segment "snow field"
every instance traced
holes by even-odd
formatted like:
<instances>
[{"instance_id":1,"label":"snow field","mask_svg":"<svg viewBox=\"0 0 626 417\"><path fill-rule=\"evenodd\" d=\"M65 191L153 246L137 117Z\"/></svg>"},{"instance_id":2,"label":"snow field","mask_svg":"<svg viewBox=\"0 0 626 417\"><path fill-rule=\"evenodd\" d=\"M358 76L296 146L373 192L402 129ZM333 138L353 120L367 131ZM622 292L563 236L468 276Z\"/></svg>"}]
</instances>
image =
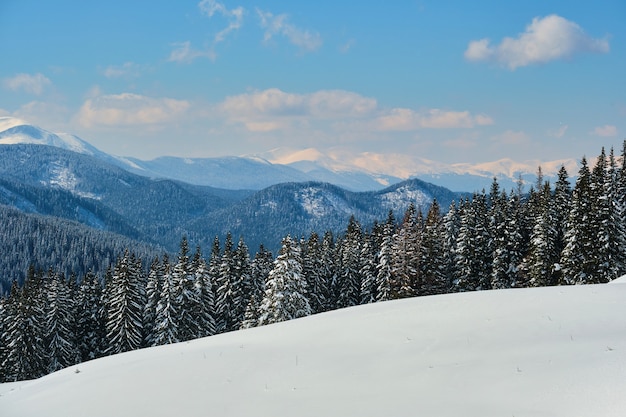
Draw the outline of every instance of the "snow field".
<instances>
[{"instance_id":1,"label":"snow field","mask_svg":"<svg viewBox=\"0 0 626 417\"><path fill-rule=\"evenodd\" d=\"M125 353L80 364L36 380L0 386L0 414L8 416L173 416L417 416L626 416L626 285L591 285L477 292L407 299L361 306L188 342Z\"/></svg>"}]
</instances>

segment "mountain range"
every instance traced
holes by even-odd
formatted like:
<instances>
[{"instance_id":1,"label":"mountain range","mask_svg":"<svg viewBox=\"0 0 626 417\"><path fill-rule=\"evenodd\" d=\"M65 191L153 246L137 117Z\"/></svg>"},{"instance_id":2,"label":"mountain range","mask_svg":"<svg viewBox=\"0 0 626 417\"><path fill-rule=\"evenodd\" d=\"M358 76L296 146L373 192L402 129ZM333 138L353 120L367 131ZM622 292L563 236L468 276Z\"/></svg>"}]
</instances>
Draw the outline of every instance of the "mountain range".
<instances>
[{"instance_id":1,"label":"mountain range","mask_svg":"<svg viewBox=\"0 0 626 417\"><path fill-rule=\"evenodd\" d=\"M577 171L577 161L569 159L548 162L532 161L519 162L507 159L477 164L462 163L448 164L426 159L415 155L366 152L354 154L338 148L322 152L316 149L274 149L263 153L240 156L205 158L185 158L165 156L150 160L110 155L99 150L77 136L65 133L54 133L15 118L1 117L0 122L0 144L45 144L92 156L140 175L156 178L167 178L197 185L206 185L218 188L259 190L278 183L314 181L330 183L352 191L366 191L379 190L411 178L417 178L456 191L474 192L489 188L495 176L503 189L513 189L520 177L527 183L534 183L537 170L540 164L546 179L552 179L563 164L571 175Z\"/></svg>"},{"instance_id":2,"label":"mountain range","mask_svg":"<svg viewBox=\"0 0 626 417\"><path fill-rule=\"evenodd\" d=\"M308 237L311 232L342 234L352 215L365 227L386 219L390 210L399 218L412 202L425 213L435 198L445 211L451 202L466 196L417 179L409 179L378 190L355 192L330 183L317 181L283 182L260 189L227 189L194 184L150 174L127 158L120 158L103 153L76 136L55 134L27 124L17 124L7 127L8 119L0 120L0 127L6 127L0 134L0 203L4 208L2 222L4 232L0 237L0 249L6 254L0 261L0 279L5 281L2 287L6 290L12 279L22 279L15 273L33 264L40 268L57 267L54 260L72 259L83 255L74 252L105 251L110 260L112 249L122 246L142 247L142 253L177 253L182 236L187 236L191 245L198 245L208 252L216 235L222 243L230 231L235 242L242 236L253 254L261 244L276 253L284 236ZM232 158L242 171L252 177L261 178L255 167L267 167L270 177L280 171L286 180L290 171L300 172L293 168L252 158ZM43 252L36 235L46 229L47 241L56 241L56 248L47 243ZM86 272L70 269L76 262L65 263L65 274ZM100 271L107 266L94 262L82 265ZM206 160L201 163L210 166Z\"/></svg>"}]
</instances>

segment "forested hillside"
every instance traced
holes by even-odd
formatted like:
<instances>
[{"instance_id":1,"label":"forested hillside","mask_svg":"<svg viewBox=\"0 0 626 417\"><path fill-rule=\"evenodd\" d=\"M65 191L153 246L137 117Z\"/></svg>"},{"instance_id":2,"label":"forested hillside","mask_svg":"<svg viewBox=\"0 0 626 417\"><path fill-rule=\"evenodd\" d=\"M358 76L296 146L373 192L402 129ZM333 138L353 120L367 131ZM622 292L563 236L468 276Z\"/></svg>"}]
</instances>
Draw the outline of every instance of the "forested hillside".
<instances>
[{"instance_id":1,"label":"forested hillside","mask_svg":"<svg viewBox=\"0 0 626 417\"><path fill-rule=\"evenodd\" d=\"M177 257L147 258L128 249L119 254L114 268L104 275L85 274L76 281L52 269L44 272L31 269L24 285L13 284L10 295L0 301L2 380L9 381L36 377L89 358L150 346L166 344L362 304L409 297L471 291L538 286L606 283L626 273L626 141L620 158L602 151L592 169L583 157L575 185L572 189L565 168L554 185L540 179L528 195L502 190L495 180L490 190L451 204L445 215L436 199L424 213L411 203L400 218L390 211L387 218L367 228L353 216L342 233L309 234L306 238L285 236L276 259L262 247L252 258L244 240L227 235L222 243L216 237L206 257L200 247L192 250L186 237L181 240Z\"/></svg>"}]
</instances>

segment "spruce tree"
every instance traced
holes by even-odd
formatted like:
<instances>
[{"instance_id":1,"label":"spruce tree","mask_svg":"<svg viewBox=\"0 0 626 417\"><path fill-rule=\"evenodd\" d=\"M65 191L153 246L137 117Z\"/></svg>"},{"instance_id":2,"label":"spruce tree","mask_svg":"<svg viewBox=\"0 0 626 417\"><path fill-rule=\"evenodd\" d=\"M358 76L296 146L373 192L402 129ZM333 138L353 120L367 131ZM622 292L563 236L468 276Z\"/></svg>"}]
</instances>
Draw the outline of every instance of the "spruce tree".
<instances>
[{"instance_id":1,"label":"spruce tree","mask_svg":"<svg viewBox=\"0 0 626 417\"><path fill-rule=\"evenodd\" d=\"M591 283L590 279L594 273L594 247L596 243L594 233L595 226L593 222L594 217L592 212L593 208L591 193L591 176L586 159L583 157L574 189L572 193L571 204L564 237L565 247L561 255L561 262L562 271L561 284L580 284Z\"/></svg>"},{"instance_id":2,"label":"spruce tree","mask_svg":"<svg viewBox=\"0 0 626 417\"><path fill-rule=\"evenodd\" d=\"M74 306L74 301L71 297L69 288L67 282L61 274L54 273L49 278L46 287L47 296L48 300L46 314L46 325L45 340L50 360L48 367L48 372L54 372L79 362L79 353L76 346Z\"/></svg>"},{"instance_id":3,"label":"spruce tree","mask_svg":"<svg viewBox=\"0 0 626 417\"><path fill-rule=\"evenodd\" d=\"M392 242L391 274L392 276L391 289L393 298L404 298L411 297L417 294L421 295L424 284L419 272L420 270L421 221L418 221L417 209L413 203L411 203L404 214L403 220L393 237Z\"/></svg>"},{"instance_id":4,"label":"spruce tree","mask_svg":"<svg viewBox=\"0 0 626 417\"><path fill-rule=\"evenodd\" d=\"M340 247L340 253L339 268L337 280L337 303L336 308L343 308L358 305L360 302L361 280L360 269L361 271L361 257L360 259L362 234L361 227L353 216L349 219L349 223Z\"/></svg>"},{"instance_id":5,"label":"spruce tree","mask_svg":"<svg viewBox=\"0 0 626 417\"><path fill-rule=\"evenodd\" d=\"M141 347L143 340L143 311L145 304L145 286L142 277L140 260L126 250L123 255L117 262L111 277L111 281L105 288L106 313L107 311L106 325L108 345L107 353L114 354L137 349Z\"/></svg>"},{"instance_id":6,"label":"spruce tree","mask_svg":"<svg viewBox=\"0 0 626 417\"><path fill-rule=\"evenodd\" d=\"M260 307L259 326L307 316L311 314L311 309L308 301L306 283L302 273L302 260L299 246L288 236L282 240L282 247L268 278L264 297Z\"/></svg>"},{"instance_id":7,"label":"spruce tree","mask_svg":"<svg viewBox=\"0 0 626 417\"><path fill-rule=\"evenodd\" d=\"M202 256L200 247L197 248L192 264L192 269L194 276L193 282L194 282L195 301L192 312L194 322L197 324L197 329L196 338L210 336L216 334L216 327L214 315L215 301L211 277L209 271L209 267Z\"/></svg>"},{"instance_id":8,"label":"spruce tree","mask_svg":"<svg viewBox=\"0 0 626 417\"><path fill-rule=\"evenodd\" d=\"M167 255L164 255L162 264L156 256L150 267L146 287L146 304L144 308L143 318L144 340L145 346L155 346L157 315L157 310L160 299L165 272L166 267L169 268L169 261Z\"/></svg>"},{"instance_id":9,"label":"spruce tree","mask_svg":"<svg viewBox=\"0 0 626 417\"><path fill-rule=\"evenodd\" d=\"M91 360L100 357L105 353L106 345L105 312L102 303L102 286L96 275L89 271L85 276L82 281L79 288L78 305L77 330L77 346L81 360L84 361Z\"/></svg>"},{"instance_id":10,"label":"spruce tree","mask_svg":"<svg viewBox=\"0 0 626 417\"><path fill-rule=\"evenodd\" d=\"M434 199L429 209L425 223L419 251L420 259L419 263L421 280L423 285L419 295L427 295L442 294L447 292L449 285L446 272L446 262L444 250L444 227L438 202Z\"/></svg>"}]
</instances>

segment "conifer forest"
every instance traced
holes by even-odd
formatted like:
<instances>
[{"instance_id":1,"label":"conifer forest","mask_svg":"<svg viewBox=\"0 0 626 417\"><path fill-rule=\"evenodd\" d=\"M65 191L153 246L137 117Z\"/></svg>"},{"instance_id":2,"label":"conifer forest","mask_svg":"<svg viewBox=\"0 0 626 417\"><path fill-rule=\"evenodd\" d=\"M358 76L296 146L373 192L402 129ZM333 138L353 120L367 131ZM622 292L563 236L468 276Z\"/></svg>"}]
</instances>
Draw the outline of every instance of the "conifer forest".
<instances>
[{"instance_id":1,"label":"conifer forest","mask_svg":"<svg viewBox=\"0 0 626 417\"><path fill-rule=\"evenodd\" d=\"M33 379L86 360L146 347L168 344L297 318L341 308L401 298L458 292L527 287L606 283L626 273L626 141L619 157L603 149L593 164L583 157L573 183L563 167L554 185L544 179L539 168L537 182L525 193L522 188L504 191L494 178L491 188L442 208L436 200L424 212L411 203L403 213L389 212L387 218L366 226L353 216L341 234L327 233L285 237L276 257L262 246L252 255L243 237L227 236L222 242L216 237L211 248L191 247L186 237L181 238L178 254L144 258L130 247L120 252L103 275L66 276L52 268L43 270L33 265L25 274L24 284L13 283L10 293L0 299L0 382Z\"/></svg>"}]
</instances>

